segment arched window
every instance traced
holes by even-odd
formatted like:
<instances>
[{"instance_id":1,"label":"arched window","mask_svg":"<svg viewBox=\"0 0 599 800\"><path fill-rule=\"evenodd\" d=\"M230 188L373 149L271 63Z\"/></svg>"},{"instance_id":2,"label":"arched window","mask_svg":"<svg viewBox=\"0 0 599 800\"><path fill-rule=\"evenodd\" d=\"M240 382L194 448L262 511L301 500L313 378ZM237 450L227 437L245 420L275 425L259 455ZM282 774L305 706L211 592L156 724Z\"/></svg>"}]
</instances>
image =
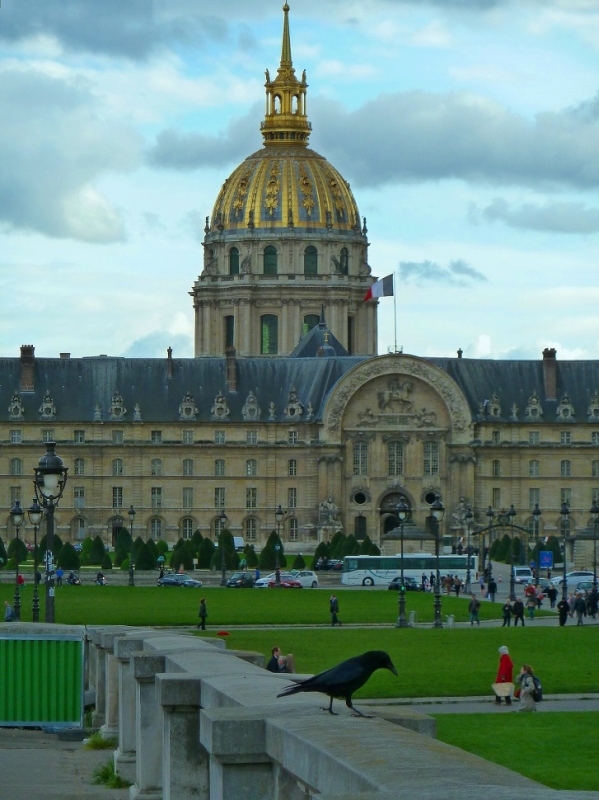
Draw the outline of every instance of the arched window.
<instances>
[{"instance_id":1,"label":"arched window","mask_svg":"<svg viewBox=\"0 0 599 800\"><path fill-rule=\"evenodd\" d=\"M255 518L248 518L245 523L245 535L246 541L251 542L256 541L257 535L257 524Z\"/></svg>"},{"instance_id":2,"label":"arched window","mask_svg":"<svg viewBox=\"0 0 599 800\"><path fill-rule=\"evenodd\" d=\"M592 463L592 477L599 477L599 460L593 460Z\"/></svg>"},{"instance_id":3,"label":"arched window","mask_svg":"<svg viewBox=\"0 0 599 800\"><path fill-rule=\"evenodd\" d=\"M194 523L193 519L189 518L185 518L182 520L181 533L183 539L191 539L193 535L194 531Z\"/></svg>"},{"instance_id":4,"label":"arched window","mask_svg":"<svg viewBox=\"0 0 599 800\"><path fill-rule=\"evenodd\" d=\"M22 475L22 460L18 458L14 458L10 460L10 475L14 476L18 476Z\"/></svg>"},{"instance_id":5,"label":"arched window","mask_svg":"<svg viewBox=\"0 0 599 800\"><path fill-rule=\"evenodd\" d=\"M561 477L571 477L571 460L562 460L560 464L560 471Z\"/></svg>"},{"instance_id":6,"label":"arched window","mask_svg":"<svg viewBox=\"0 0 599 800\"><path fill-rule=\"evenodd\" d=\"M113 459L112 464L112 476L123 476L123 459L117 458L118 459Z\"/></svg>"},{"instance_id":7,"label":"arched window","mask_svg":"<svg viewBox=\"0 0 599 800\"><path fill-rule=\"evenodd\" d=\"M304 250L304 276L312 276L317 275L317 248L311 245Z\"/></svg>"},{"instance_id":8,"label":"arched window","mask_svg":"<svg viewBox=\"0 0 599 800\"><path fill-rule=\"evenodd\" d=\"M353 475L368 475L368 442L356 442L353 446Z\"/></svg>"},{"instance_id":9,"label":"arched window","mask_svg":"<svg viewBox=\"0 0 599 800\"><path fill-rule=\"evenodd\" d=\"M348 270L349 256L347 248L343 247L340 252L340 272L345 275L348 275Z\"/></svg>"},{"instance_id":10,"label":"arched window","mask_svg":"<svg viewBox=\"0 0 599 800\"><path fill-rule=\"evenodd\" d=\"M529 463L529 477L539 477L540 473L540 464L539 460L531 460Z\"/></svg>"},{"instance_id":11,"label":"arched window","mask_svg":"<svg viewBox=\"0 0 599 800\"><path fill-rule=\"evenodd\" d=\"M229 275L239 275L239 251L237 247L232 247L229 252Z\"/></svg>"},{"instance_id":12,"label":"arched window","mask_svg":"<svg viewBox=\"0 0 599 800\"><path fill-rule=\"evenodd\" d=\"M81 476L85 474L85 463L84 459L80 458L76 458L74 461L74 474Z\"/></svg>"},{"instance_id":13,"label":"arched window","mask_svg":"<svg viewBox=\"0 0 599 800\"><path fill-rule=\"evenodd\" d=\"M214 527L215 538L217 538L221 533L227 529L227 519L220 517L215 518Z\"/></svg>"},{"instance_id":14,"label":"arched window","mask_svg":"<svg viewBox=\"0 0 599 800\"><path fill-rule=\"evenodd\" d=\"M289 531L289 541L298 541L299 527L298 520L294 517L290 518L288 523Z\"/></svg>"},{"instance_id":15,"label":"arched window","mask_svg":"<svg viewBox=\"0 0 599 800\"><path fill-rule=\"evenodd\" d=\"M269 314L261 316L261 354L278 354L278 317L274 315Z\"/></svg>"},{"instance_id":16,"label":"arched window","mask_svg":"<svg viewBox=\"0 0 599 800\"><path fill-rule=\"evenodd\" d=\"M264 267L263 271L265 275L277 275L278 267L277 251L275 247L269 244L264 250L263 260L264 258Z\"/></svg>"},{"instance_id":17,"label":"arched window","mask_svg":"<svg viewBox=\"0 0 599 800\"><path fill-rule=\"evenodd\" d=\"M307 334L311 330L319 324L320 320L319 315L315 314L309 314L304 316L303 325L303 335Z\"/></svg>"},{"instance_id":18,"label":"arched window","mask_svg":"<svg viewBox=\"0 0 599 800\"><path fill-rule=\"evenodd\" d=\"M159 518L152 518L150 521L150 535L152 539L160 539L162 536L162 520Z\"/></svg>"},{"instance_id":19,"label":"arched window","mask_svg":"<svg viewBox=\"0 0 599 800\"><path fill-rule=\"evenodd\" d=\"M151 464L151 476L162 476L162 459L152 459Z\"/></svg>"},{"instance_id":20,"label":"arched window","mask_svg":"<svg viewBox=\"0 0 599 800\"><path fill-rule=\"evenodd\" d=\"M257 459L250 459L246 461L246 476L257 476Z\"/></svg>"},{"instance_id":21,"label":"arched window","mask_svg":"<svg viewBox=\"0 0 599 800\"><path fill-rule=\"evenodd\" d=\"M388 446L388 474L391 476L398 476L403 474L404 467L403 462L404 453L403 452L403 444L398 442L390 442Z\"/></svg>"},{"instance_id":22,"label":"arched window","mask_svg":"<svg viewBox=\"0 0 599 800\"><path fill-rule=\"evenodd\" d=\"M560 536L569 536L571 531L571 522L569 518L560 517L560 524L559 522L560 530Z\"/></svg>"},{"instance_id":23,"label":"arched window","mask_svg":"<svg viewBox=\"0 0 599 800\"><path fill-rule=\"evenodd\" d=\"M86 537L85 524L85 519L79 517L74 520L73 529L73 535L76 540L82 540Z\"/></svg>"},{"instance_id":24,"label":"arched window","mask_svg":"<svg viewBox=\"0 0 599 800\"><path fill-rule=\"evenodd\" d=\"M500 460L496 459L492 461L492 476L495 477L499 477L501 474L501 464Z\"/></svg>"}]
</instances>

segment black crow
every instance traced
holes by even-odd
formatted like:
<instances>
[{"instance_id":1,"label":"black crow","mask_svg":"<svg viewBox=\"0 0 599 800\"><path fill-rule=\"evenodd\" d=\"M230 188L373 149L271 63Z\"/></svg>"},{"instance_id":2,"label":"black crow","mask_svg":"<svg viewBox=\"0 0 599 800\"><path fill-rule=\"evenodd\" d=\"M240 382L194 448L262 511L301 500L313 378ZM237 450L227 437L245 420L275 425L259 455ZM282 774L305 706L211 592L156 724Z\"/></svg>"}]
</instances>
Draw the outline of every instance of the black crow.
<instances>
[{"instance_id":1,"label":"black crow","mask_svg":"<svg viewBox=\"0 0 599 800\"><path fill-rule=\"evenodd\" d=\"M368 716L353 707L352 701L352 695L366 683L374 671L383 668L390 670L393 674L398 675L397 671L387 653L383 651L369 651L361 655L351 658L326 671L287 687L284 691L276 696L280 697L302 692L322 692L330 697L330 703L327 710L333 715L332 706L333 698L344 698L347 706L355 715L364 717Z\"/></svg>"}]
</instances>

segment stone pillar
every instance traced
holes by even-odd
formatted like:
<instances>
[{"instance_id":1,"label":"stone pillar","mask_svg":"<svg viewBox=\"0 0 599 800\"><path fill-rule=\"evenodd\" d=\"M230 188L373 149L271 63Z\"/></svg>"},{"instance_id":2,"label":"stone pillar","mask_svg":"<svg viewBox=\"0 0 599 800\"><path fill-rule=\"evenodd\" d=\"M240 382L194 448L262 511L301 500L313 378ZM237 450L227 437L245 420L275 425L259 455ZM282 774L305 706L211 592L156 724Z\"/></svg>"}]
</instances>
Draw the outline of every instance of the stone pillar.
<instances>
[{"instance_id":1,"label":"stone pillar","mask_svg":"<svg viewBox=\"0 0 599 800\"><path fill-rule=\"evenodd\" d=\"M181 798L196 797L202 800L210 800L209 757L205 749L200 743L199 730L200 726L201 678L178 674L163 674L157 676L156 684L159 702L163 710L163 800L181 800Z\"/></svg>"},{"instance_id":2,"label":"stone pillar","mask_svg":"<svg viewBox=\"0 0 599 800\"><path fill-rule=\"evenodd\" d=\"M95 710L92 716L92 728L101 728L105 722L105 701L106 679L106 652L101 645L101 630L92 630L91 637L95 654Z\"/></svg>"},{"instance_id":3,"label":"stone pillar","mask_svg":"<svg viewBox=\"0 0 599 800\"><path fill-rule=\"evenodd\" d=\"M119 662L119 739L118 748L114 754L114 767L121 777L134 783L136 779L136 684L134 675L133 654L142 650L143 646L143 639L122 638L115 641L115 655Z\"/></svg>"},{"instance_id":4,"label":"stone pillar","mask_svg":"<svg viewBox=\"0 0 599 800\"><path fill-rule=\"evenodd\" d=\"M231 800L236 797L245 800L275 800L275 783L273 765L270 758L266 754L266 714L264 710L238 707L234 708L204 710L200 712L200 742L208 752L210 759L210 800Z\"/></svg>"},{"instance_id":5,"label":"stone pillar","mask_svg":"<svg viewBox=\"0 0 599 800\"><path fill-rule=\"evenodd\" d=\"M105 721L99 730L104 738L112 738L118 736L119 730L119 662L114 653L114 643L117 636L123 634L110 631L100 635L100 641L105 654Z\"/></svg>"},{"instance_id":6,"label":"stone pillar","mask_svg":"<svg viewBox=\"0 0 599 800\"><path fill-rule=\"evenodd\" d=\"M158 702L155 682L156 674L165 671L165 656L154 653L132 654L134 674L136 685L136 747L137 751L136 768L136 781L130 790L130 799L143 798L150 800L162 800L162 709Z\"/></svg>"}]
</instances>

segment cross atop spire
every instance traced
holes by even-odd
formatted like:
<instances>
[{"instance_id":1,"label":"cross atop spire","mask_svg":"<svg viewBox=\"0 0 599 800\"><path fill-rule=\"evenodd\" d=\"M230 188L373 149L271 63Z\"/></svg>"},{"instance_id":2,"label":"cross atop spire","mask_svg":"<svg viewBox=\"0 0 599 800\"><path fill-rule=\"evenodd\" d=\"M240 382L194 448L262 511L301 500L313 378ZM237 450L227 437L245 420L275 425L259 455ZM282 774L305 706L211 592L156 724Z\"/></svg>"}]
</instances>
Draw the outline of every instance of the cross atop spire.
<instances>
[{"instance_id":1,"label":"cross atop spire","mask_svg":"<svg viewBox=\"0 0 599 800\"><path fill-rule=\"evenodd\" d=\"M281 59L276 78L271 82L269 70L266 70L266 113L261 128L266 146L274 145L303 146L307 145L311 127L306 114L306 94L307 86L305 69L300 82L296 76L292 62L289 23L289 4L283 5L284 19L281 55Z\"/></svg>"}]
</instances>

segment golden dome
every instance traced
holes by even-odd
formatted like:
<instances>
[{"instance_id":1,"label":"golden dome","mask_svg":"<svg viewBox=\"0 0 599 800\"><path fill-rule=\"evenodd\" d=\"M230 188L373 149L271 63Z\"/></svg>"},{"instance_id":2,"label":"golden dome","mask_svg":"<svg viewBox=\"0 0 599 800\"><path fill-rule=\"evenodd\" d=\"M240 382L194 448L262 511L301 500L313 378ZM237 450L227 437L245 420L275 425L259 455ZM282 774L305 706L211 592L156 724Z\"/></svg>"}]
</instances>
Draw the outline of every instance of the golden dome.
<instances>
[{"instance_id":1,"label":"golden dome","mask_svg":"<svg viewBox=\"0 0 599 800\"><path fill-rule=\"evenodd\" d=\"M212 230L232 230L296 228L311 231L327 230L360 232L359 212L349 185L326 159L307 147L311 127L306 114L306 72L298 81L292 62L288 18L289 6L285 3L282 51L277 75L273 81L266 69L266 115L261 127L265 147L247 158L224 183L214 206L212 217Z\"/></svg>"}]
</instances>

